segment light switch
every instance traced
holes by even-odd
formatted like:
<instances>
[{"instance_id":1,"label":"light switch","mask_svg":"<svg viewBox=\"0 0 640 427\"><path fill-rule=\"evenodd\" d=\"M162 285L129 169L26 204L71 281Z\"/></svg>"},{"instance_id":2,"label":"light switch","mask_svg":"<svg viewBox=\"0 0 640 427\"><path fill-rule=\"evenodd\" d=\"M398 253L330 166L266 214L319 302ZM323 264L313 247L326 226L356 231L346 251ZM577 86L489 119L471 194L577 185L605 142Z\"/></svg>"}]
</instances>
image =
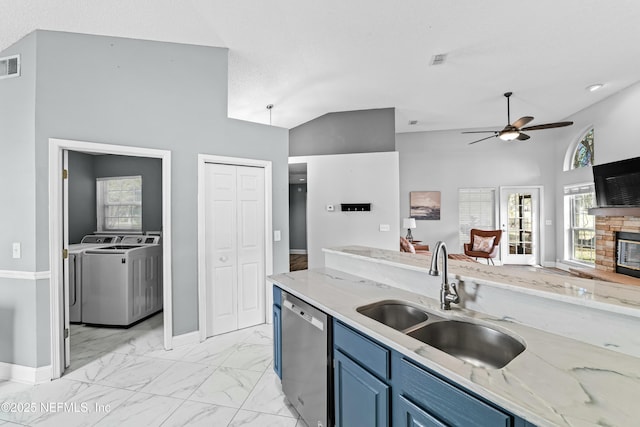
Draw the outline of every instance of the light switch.
<instances>
[{"instance_id":1,"label":"light switch","mask_svg":"<svg viewBox=\"0 0 640 427\"><path fill-rule=\"evenodd\" d=\"M274 230L274 241L281 241L281 231L279 230Z\"/></svg>"},{"instance_id":2,"label":"light switch","mask_svg":"<svg viewBox=\"0 0 640 427\"><path fill-rule=\"evenodd\" d=\"M390 231L390 225L388 224L380 224L379 227L379 231L382 232L386 232Z\"/></svg>"},{"instance_id":3,"label":"light switch","mask_svg":"<svg viewBox=\"0 0 640 427\"><path fill-rule=\"evenodd\" d=\"M545 224L546 226L550 226L553 225L552 221L551 219L547 219L546 221L545 219Z\"/></svg>"},{"instance_id":4,"label":"light switch","mask_svg":"<svg viewBox=\"0 0 640 427\"><path fill-rule=\"evenodd\" d=\"M12 246L13 256L14 259L17 259L21 258L21 244L18 242L14 242Z\"/></svg>"}]
</instances>

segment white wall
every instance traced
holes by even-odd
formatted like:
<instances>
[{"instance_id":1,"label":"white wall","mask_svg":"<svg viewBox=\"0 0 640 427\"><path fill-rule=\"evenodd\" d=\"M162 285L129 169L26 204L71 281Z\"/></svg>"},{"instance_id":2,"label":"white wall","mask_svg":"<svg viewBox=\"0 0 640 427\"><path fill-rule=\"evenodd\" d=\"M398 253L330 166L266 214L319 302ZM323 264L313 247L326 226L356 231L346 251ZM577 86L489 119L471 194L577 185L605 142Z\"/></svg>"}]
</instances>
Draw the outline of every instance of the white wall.
<instances>
[{"instance_id":1,"label":"white wall","mask_svg":"<svg viewBox=\"0 0 640 427\"><path fill-rule=\"evenodd\" d=\"M307 240L309 268L321 267L325 264L322 248L346 245L364 245L387 249L398 250L400 230L399 211L399 161L397 152L348 154L299 157L291 157L289 163L307 163ZM340 203L371 203L371 212L340 212ZM390 227L389 231L383 232L379 231L380 224L386 224ZM335 205L335 210L331 213L325 209L328 204Z\"/></svg>"},{"instance_id":2,"label":"white wall","mask_svg":"<svg viewBox=\"0 0 640 427\"><path fill-rule=\"evenodd\" d=\"M562 261L566 237L563 225L563 216L562 207L564 186L589 182L593 182L593 176L591 168L563 171L563 160L568 150L573 150L576 143L588 129L594 127L594 164L601 164L640 156L640 121L637 116L640 109L640 83L637 83L567 118L574 121L574 133L561 144L556 146L554 167L558 170L555 192L556 203L558 207L556 214L555 243L557 248L557 260Z\"/></svg>"},{"instance_id":3,"label":"white wall","mask_svg":"<svg viewBox=\"0 0 640 427\"><path fill-rule=\"evenodd\" d=\"M546 135L532 135L530 142L507 143L496 138L471 145L467 144L474 139L473 135L464 135L459 131L440 131L396 134L396 147L400 157L400 217L409 217L409 192L414 191L441 191L441 220L417 220L417 228L411 231L415 238L432 247L439 240L444 240L452 253L460 252L458 232L458 189L469 187L494 187L497 195L499 186L544 186L544 193L542 219L555 219L554 187L556 171L553 160L556 144L562 139L560 131L552 132ZM542 252L544 260L555 259L555 248L552 239L550 244L546 244ZM544 226L546 232L553 231L553 226Z\"/></svg>"},{"instance_id":4,"label":"white wall","mask_svg":"<svg viewBox=\"0 0 640 427\"><path fill-rule=\"evenodd\" d=\"M442 192L441 221L418 221L417 228L413 233L414 237L432 246L438 240L444 240L450 248L459 248L458 235L457 189L461 187L495 187L511 185L543 185L544 191L542 220L551 220L552 224L543 226L545 236L543 263L552 264L563 259L565 240L563 207L563 189L565 185L593 182L592 168L564 171L565 155L592 126L595 130L595 164L640 156L640 121L637 117L640 106L640 84L636 84L606 98L590 107L565 118L561 117L556 119L573 121L574 125L563 128L529 132L531 139L527 141L503 142L495 138L468 146L474 135L462 135L461 130L396 134L396 148L400 157L400 217L409 216L409 191L438 190ZM512 111L512 116L516 117L525 111Z\"/></svg>"}]
</instances>

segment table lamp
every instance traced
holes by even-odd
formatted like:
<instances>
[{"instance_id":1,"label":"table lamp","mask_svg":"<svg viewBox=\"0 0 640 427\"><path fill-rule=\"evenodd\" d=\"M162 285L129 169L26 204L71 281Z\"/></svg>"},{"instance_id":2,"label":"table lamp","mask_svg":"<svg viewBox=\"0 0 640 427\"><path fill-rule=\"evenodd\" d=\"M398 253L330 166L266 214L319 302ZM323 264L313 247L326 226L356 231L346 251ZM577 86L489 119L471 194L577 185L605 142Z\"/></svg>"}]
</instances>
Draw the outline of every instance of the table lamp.
<instances>
[{"instance_id":1,"label":"table lamp","mask_svg":"<svg viewBox=\"0 0 640 427\"><path fill-rule=\"evenodd\" d=\"M404 218L403 221L403 228L407 228L407 233L406 238L409 242L413 242L413 237L411 231L411 229L416 228L416 220L413 218Z\"/></svg>"}]
</instances>

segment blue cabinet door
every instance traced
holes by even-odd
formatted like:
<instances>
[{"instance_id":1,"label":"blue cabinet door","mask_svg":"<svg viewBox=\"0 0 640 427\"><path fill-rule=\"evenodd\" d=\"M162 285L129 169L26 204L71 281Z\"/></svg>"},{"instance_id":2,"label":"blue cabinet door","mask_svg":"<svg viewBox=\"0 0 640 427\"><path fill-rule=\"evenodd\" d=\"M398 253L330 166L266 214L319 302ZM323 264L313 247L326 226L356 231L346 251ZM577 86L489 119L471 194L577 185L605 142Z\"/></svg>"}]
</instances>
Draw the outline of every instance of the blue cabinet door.
<instances>
[{"instance_id":1,"label":"blue cabinet door","mask_svg":"<svg viewBox=\"0 0 640 427\"><path fill-rule=\"evenodd\" d=\"M390 393L390 387L339 351L334 352L334 392L336 427L381 427L389 425Z\"/></svg>"},{"instance_id":2,"label":"blue cabinet door","mask_svg":"<svg viewBox=\"0 0 640 427\"><path fill-rule=\"evenodd\" d=\"M394 408L394 426L401 427L446 427L446 425L442 423L434 417L411 402L402 396L399 396L397 401L398 403L396 408Z\"/></svg>"},{"instance_id":3,"label":"blue cabinet door","mask_svg":"<svg viewBox=\"0 0 640 427\"><path fill-rule=\"evenodd\" d=\"M274 304L273 307L273 368L278 377L282 379L282 358L281 331L282 327L281 322L281 310L280 306Z\"/></svg>"}]
</instances>

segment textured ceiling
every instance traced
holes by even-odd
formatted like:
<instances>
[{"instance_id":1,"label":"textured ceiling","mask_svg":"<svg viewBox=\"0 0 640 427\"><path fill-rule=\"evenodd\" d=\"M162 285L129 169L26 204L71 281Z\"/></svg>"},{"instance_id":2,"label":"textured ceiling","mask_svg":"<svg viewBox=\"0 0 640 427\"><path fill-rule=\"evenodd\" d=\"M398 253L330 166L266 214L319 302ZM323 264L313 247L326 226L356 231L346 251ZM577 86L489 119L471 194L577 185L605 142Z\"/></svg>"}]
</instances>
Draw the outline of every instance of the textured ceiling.
<instances>
[{"instance_id":1,"label":"textured ceiling","mask_svg":"<svg viewBox=\"0 0 640 427\"><path fill-rule=\"evenodd\" d=\"M503 126L506 122L506 107L502 93L512 90L512 119L528 114L536 117L533 125L562 119L640 80L640 0L542 0L525 2L518 0L347 0L240 0L232 1L210 0L55 0L0 0L0 51L37 28L224 47L229 47L229 117L269 124L268 104L274 104L271 119L273 125L291 128L329 112L395 107L397 132ZM449 55L444 65L430 66L431 56L442 53ZM606 83L599 92L591 93L584 89L592 83ZM418 125L408 126L409 120L418 120Z\"/></svg>"}]
</instances>

